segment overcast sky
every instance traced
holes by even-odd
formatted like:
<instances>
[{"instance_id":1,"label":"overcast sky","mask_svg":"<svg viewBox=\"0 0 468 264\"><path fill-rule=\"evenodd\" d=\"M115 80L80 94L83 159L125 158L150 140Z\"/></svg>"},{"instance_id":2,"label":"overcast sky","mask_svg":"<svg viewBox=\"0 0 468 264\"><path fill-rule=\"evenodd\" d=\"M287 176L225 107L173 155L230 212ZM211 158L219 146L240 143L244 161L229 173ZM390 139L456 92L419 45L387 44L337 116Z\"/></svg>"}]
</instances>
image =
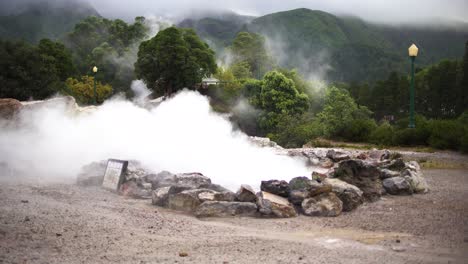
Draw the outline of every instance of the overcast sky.
<instances>
[{"instance_id":1,"label":"overcast sky","mask_svg":"<svg viewBox=\"0 0 468 264\"><path fill-rule=\"evenodd\" d=\"M414 21L426 21L436 18L440 18L450 20L460 20L468 22L468 0L129 0L90 0L91 4L104 16L115 17L133 17L139 15L155 14L168 16L173 15L178 15L198 9L219 10L229 9L244 14L257 15L261 15L273 12L293 9L303 7L321 10L337 14L350 14L358 16L368 20L383 22L398 23Z\"/></svg>"}]
</instances>

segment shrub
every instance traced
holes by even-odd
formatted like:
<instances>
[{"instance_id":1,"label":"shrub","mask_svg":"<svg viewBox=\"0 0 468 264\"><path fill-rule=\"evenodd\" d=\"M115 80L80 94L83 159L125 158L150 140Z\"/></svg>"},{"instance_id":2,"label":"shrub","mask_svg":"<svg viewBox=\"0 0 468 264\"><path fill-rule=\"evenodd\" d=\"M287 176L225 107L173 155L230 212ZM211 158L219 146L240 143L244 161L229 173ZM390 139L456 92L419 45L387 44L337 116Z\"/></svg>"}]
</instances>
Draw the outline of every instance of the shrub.
<instances>
[{"instance_id":1,"label":"shrub","mask_svg":"<svg viewBox=\"0 0 468 264\"><path fill-rule=\"evenodd\" d=\"M429 124L426 118L422 116L417 115L415 119L415 123L416 127L414 128L408 128L409 120L407 117L396 122L396 130L393 139L393 143L397 145L405 145L409 146L422 145L427 145L430 134Z\"/></svg>"},{"instance_id":2,"label":"shrub","mask_svg":"<svg viewBox=\"0 0 468 264\"><path fill-rule=\"evenodd\" d=\"M351 121L345 130L344 130L342 135L344 139L356 142L363 142L368 140L371 134L377 127L376 122L372 119L357 119L352 121Z\"/></svg>"},{"instance_id":3,"label":"shrub","mask_svg":"<svg viewBox=\"0 0 468 264\"><path fill-rule=\"evenodd\" d=\"M429 123L430 131L430 136L428 142L431 147L442 149L457 149L460 147L461 141L465 134L465 130L462 124L455 120L434 120Z\"/></svg>"},{"instance_id":4,"label":"shrub","mask_svg":"<svg viewBox=\"0 0 468 264\"><path fill-rule=\"evenodd\" d=\"M369 141L374 144L379 145L383 145L388 146L393 144L393 140L394 132L395 131L394 127L387 122L384 122L373 131L369 137Z\"/></svg>"},{"instance_id":5,"label":"shrub","mask_svg":"<svg viewBox=\"0 0 468 264\"><path fill-rule=\"evenodd\" d=\"M306 117L288 116L283 115L280 120L278 124L278 128L277 133L269 134L270 139L276 142L280 145L287 148L292 148L301 147L312 139L319 137L322 133L322 128L318 122L308 121L307 122Z\"/></svg>"}]
</instances>

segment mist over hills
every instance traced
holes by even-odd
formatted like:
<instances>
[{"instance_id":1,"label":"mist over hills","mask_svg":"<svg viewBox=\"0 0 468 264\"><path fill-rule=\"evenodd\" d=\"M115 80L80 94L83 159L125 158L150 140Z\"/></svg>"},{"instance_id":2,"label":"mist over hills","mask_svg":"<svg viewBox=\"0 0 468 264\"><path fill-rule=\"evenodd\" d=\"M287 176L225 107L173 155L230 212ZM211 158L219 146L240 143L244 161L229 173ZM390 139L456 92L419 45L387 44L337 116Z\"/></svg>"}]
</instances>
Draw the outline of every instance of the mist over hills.
<instances>
[{"instance_id":1,"label":"mist over hills","mask_svg":"<svg viewBox=\"0 0 468 264\"><path fill-rule=\"evenodd\" d=\"M72 30L76 23L89 16L101 16L90 4L83 1L69 1L69 2L49 0L32 1L20 1L8 4L6 1L0 5L2 11L0 18L0 38L11 39L23 39L29 42L37 42L43 38L58 39L68 32Z\"/></svg>"},{"instance_id":2,"label":"mist over hills","mask_svg":"<svg viewBox=\"0 0 468 264\"><path fill-rule=\"evenodd\" d=\"M407 25L393 26L369 23L356 17L346 16L340 17L321 11L302 8L293 10L275 13L256 18L242 26L238 24L231 26L231 34L218 34L217 28L228 27L230 22L205 18L180 25L194 28L201 36L216 43L231 43L235 31L245 30L264 35L267 39L271 50L281 67L297 68L305 75L318 75L328 80L339 81L375 81L386 77L390 71L407 71L407 49L411 43L416 43L421 50L417 60L419 65L426 65L438 62L442 59L449 59L460 58L464 51L464 44L468 39L468 24L443 24L439 27L432 25Z\"/></svg>"},{"instance_id":3,"label":"mist over hills","mask_svg":"<svg viewBox=\"0 0 468 264\"><path fill-rule=\"evenodd\" d=\"M443 59L459 59L464 53L464 44L468 38L468 24L461 22L437 21L429 25L388 25L371 23L354 16L338 16L323 11L300 8L294 10L279 12L257 17L239 15L233 12L208 10L204 12L195 11L188 13L176 25L180 27L192 28L215 50L220 53L231 44L238 32L247 31L266 36L268 48L280 67L296 68L307 78L317 78L329 81L374 81L386 78L391 71L406 72L408 67L407 48L413 42L421 49L417 61L419 67L435 63ZM67 1L53 0L32 1L20 0L21 1L0 4L2 11L0 18L0 39L22 39L34 43L43 38L59 39L72 30L75 24L89 16L101 16L88 2L80 0Z\"/></svg>"}]
</instances>

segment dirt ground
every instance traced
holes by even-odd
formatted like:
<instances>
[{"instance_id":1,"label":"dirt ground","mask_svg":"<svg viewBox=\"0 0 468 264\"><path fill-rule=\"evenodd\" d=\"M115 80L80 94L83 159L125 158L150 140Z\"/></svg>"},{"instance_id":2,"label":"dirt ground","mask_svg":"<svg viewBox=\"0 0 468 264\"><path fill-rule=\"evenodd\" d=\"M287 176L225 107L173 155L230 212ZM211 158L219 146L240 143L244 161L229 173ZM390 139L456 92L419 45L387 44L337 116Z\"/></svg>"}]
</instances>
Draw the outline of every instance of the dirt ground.
<instances>
[{"instance_id":1,"label":"dirt ground","mask_svg":"<svg viewBox=\"0 0 468 264\"><path fill-rule=\"evenodd\" d=\"M293 219L258 219L252 218L202 219L152 206L148 200L137 200L126 198L98 188L84 188L69 184L36 184L0 183L0 263L468 263L468 170L425 170L425 174L432 189L428 194L409 196L386 196L378 202L364 205L354 211L335 218L325 218L301 216Z\"/></svg>"}]
</instances>

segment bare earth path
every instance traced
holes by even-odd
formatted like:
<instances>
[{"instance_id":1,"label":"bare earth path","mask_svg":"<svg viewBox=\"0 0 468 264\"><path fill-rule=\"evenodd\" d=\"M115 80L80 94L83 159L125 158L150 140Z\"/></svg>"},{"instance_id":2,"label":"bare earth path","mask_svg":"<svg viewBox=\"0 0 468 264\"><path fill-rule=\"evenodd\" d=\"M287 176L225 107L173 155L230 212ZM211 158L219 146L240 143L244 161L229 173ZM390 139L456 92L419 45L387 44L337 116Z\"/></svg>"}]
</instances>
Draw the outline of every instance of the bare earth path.
<instances>
[{"instance_id":1,"label":"bare earth path","mask_svg":"<svg viewBox=\"0 0 468 264\"><path fill-rule=\"evenodd\" d=\"M380 201L362 206L358 210L333 218L311 218L302 216L292 219L264 219L244 218L199 220L191 216L151 206L150 201L128 199L97 188L81 188L74 185L59 184L47 185L0 183L0 263L236 263L468 263L468 170L432 170L424 172L432 189L431 193L409 197L386 196ZM178 256L181 252L188 253L186 257Z\"/></svg>"}]
</instances>

